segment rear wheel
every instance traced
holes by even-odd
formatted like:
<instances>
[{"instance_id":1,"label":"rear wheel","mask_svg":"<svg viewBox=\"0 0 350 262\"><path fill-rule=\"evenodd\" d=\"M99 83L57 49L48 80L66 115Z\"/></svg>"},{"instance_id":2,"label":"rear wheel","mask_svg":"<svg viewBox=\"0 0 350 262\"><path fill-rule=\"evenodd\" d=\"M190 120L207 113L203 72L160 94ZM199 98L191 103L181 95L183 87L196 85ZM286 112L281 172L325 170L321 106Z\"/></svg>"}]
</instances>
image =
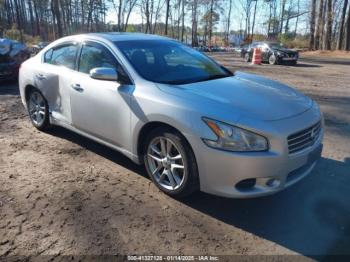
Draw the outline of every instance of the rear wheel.
<instances>
[{"instance_id":1,"label":"rear wheel","mask_svg":"<svg viewBox=\"0 0 350 262\"><path fill-rule=\"evenodd\" d=\"M187 196L195 191L199 188L199 183L197 167L194 155L187 142L182 135L169 128L165 128L161 127L151 132L146 140L144 151L144 161L146 169L150 177L157 187L165 193L174 197L183 197Z\"/></svg>"},{"instance_id":2,"label":"rear wheel","mask_svg":"<svg viewBox=\"0 0 350 262\"><path fill-rule=\"evenodd\" d=\"M246 62L248 63L251 62L250 54L247 52L244 56L245 63Z\"/></svg>"},{"instance_id":3,"label":"rear wheel","mask_svg":"<svg viewBox=\"0 0 350 262\"><path fill-rule=\"evenodd\" d=\"M49 119L49 111L48 104L46 100L39 90L35 89L32 89L29 93L27 103L28 112L32 123L36 128L43 131L43 130L47 130L50 126Z\"/></svg>"}]
</instances>

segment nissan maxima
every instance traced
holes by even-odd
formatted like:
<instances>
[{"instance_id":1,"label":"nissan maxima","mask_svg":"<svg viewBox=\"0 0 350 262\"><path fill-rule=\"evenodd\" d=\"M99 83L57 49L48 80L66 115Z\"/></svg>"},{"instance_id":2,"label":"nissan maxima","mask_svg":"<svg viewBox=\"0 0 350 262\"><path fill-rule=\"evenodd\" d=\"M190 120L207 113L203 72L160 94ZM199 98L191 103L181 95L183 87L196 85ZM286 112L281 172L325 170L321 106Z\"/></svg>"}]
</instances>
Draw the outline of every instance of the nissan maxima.
<instances>
[{"instance_id":1,"label":"nissan maxima","mask_svg":"<svg viewBox=\"0 0 350 262\"><path fill-rule=\"evenodd\" d=\"M263 196L280 191L302 179L312 171L322 153L323 125L322 115L316 102L292 88L261 76L240 72L233 73L205 55L181 43L164 37L140 34L116 33L101 33L65 37L50 44L35 56L23 63L20 69L19 82L22 101L35 128L43 131L55 125L61 126L121 152L137 164L144 164L148 174L158 188L173 197L184 197L197 190L226 197L243 198Z\"/></svg>"}]
</instances>

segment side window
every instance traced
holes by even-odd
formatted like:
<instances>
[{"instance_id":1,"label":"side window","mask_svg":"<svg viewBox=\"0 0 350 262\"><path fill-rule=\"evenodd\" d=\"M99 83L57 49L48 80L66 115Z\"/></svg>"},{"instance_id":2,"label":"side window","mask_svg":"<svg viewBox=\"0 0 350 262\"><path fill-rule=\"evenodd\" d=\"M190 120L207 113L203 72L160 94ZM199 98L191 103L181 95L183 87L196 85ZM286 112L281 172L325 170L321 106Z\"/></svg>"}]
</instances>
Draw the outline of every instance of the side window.
<instances>
[{"instance_id":1,"label":"side window","mask_svg":"<svg viewBox=\"0 0 350 262\"><path fill-rule=\"evenodd\" d=\"M77 48L77 46L72 44L73 45L67 45L59 47L53 50L51 55L51 59L48 58L48 63L55 65L63 66L72 69L76 68L75 67L75 63ZM46 53L45 55L45 61L46 59Z\"/></svg>"},{"instance_id":2,"label":"side window","mask_svg":"<svg viewBox=\"0 0 350 262\"><path fill-rule=\"evenodd\" d=\"M84 73L89 74L90 70L94 68L101 67L106 67L115 69L118 72L119 78L124 84L130 84L130 81L127 75L121 66L113 55L104 47L100 45L96 44L83 44L79 60L79 67L78 71Z\"/></svg>"}]
</instances>

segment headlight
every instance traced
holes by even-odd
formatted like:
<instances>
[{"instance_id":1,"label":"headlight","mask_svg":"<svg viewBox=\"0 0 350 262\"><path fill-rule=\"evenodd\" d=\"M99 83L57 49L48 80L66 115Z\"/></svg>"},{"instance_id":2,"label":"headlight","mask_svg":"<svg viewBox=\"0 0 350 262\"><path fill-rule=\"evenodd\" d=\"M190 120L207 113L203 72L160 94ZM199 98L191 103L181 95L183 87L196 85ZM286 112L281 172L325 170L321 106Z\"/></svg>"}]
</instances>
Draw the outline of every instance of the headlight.
<instances>
[{"instance_id":1,"label":"headlight","mask_svg":"<svg viewBox=\"0 0 350 262\"><path fill-rule=\"evenodd\" d=\"M243 152L264 151L268 150L268 142L264 137L254 133L235 126L230 125L217 121L205 118L203 118L204 121L217 136L217 140L202 139L209 146L215 148L231 151Z\"/></svg>"}]
</instances>

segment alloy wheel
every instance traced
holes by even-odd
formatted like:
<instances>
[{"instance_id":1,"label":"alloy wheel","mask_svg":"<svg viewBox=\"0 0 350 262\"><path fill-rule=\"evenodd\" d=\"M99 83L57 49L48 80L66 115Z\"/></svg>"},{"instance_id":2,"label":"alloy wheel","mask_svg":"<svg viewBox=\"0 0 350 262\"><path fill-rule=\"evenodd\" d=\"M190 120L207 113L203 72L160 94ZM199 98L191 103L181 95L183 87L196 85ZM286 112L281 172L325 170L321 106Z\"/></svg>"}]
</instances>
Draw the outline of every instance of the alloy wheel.
<instances>
[{"instance_id":1,"label":"alloy wheel","mask_svg":"<svg viewBox=\"0 0 350 262\"><path fill-rule=\"evenodd\" d=\"M45 101L41 94L36 91L32 91L29 97L28 103L28 107L29 113L31 119L35 125L40 126L44 123L46 116L46 110Z\"/></svg>"},{"instance_id":2,"label":"alloy wheel","mask_svg":"<svg viewBox=\"0 0 350 262\"><path fill-rule=\"evenodd\" d=\"M185 179L186 173L185 160L184 162L183 156L177 146L169 138L163 137L155 137L149 144L147 150L147 159L146 163L155 181L162 187L170 191L174 191L181 187Z\"/></svg>"}]
</instances>

